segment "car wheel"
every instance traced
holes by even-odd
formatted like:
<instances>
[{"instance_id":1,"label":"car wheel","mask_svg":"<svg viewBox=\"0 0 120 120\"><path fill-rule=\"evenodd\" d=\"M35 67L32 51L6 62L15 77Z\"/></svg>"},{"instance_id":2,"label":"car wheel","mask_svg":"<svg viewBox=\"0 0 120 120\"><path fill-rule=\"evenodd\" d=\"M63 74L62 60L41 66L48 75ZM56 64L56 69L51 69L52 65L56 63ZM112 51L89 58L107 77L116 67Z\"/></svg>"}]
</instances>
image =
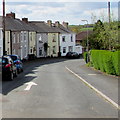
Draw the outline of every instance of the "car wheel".
<instances>
[{"instance_id":1,"label":"car wheel","mask_svg":"<svg viewBox=\"0 0 120 120\"><path fill-rule=\"evenodd\" d=\"M23 72L23 69L21 69L21 72Z\"/></svg>"},{"instance_id":2,"label":"car wheel","mask_svg":"<svg viewBox=\"0 0 120 120\"><path fill-rule=\"evenodd\" d=\"M13 72L11 72L9 78L11 80L13 80L14 76Z\"/></svg>"},{"instance_id":3,"label":"car wheel","mask_svg":"<svg viewBox=\"0 0 120 120\"><path fill-rule=\"evenodd\" d=\"M17 77L17 71L16 69L14 76L15 77Z\"/></svg>"}]
</instances>

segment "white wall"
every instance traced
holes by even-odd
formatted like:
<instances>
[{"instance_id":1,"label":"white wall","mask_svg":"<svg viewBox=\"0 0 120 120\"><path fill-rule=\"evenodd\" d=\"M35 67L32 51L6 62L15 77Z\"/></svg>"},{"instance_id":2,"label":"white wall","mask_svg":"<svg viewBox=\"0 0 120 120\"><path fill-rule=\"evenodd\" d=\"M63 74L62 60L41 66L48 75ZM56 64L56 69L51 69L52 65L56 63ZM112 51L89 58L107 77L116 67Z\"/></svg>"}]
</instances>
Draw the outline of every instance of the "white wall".
<instances>
[{"instance_id":1,"label":"white wall","mask_svg":"<svg viewBox=\"0 0 120 120\"><path fill-rule=\"evenodd\" d=\"M3 54L3 35L2 28L0 28L0 56L4 55Z\"/></svg>"},{"instance_id":2,"label":"white wall","mask_svg":"<svg viewBox=\"0 0 120 120\"><path fill-rule=\"evenodd\" d=\"M70 51L70 47L74 48L71 50L74 51L75 51L75 34L70 33L72 34L67 33L65 34L60 34L60 46L61 56L66 56L66 53ZM62 37L65 36L65 42L62 41ZM64 53L63 54L63 49L66 48L66 52ZM71 42L71 38L72 36L72 40Z\"/></svg>"},{"instance_id":3,"label":"white wall","mask_svg":"<svg viewBox=\"0 0 120 120\"><path fill-rule=\"evenodd\" d=\"M21 31L21 56L20 54L21 59L28 59L28 31Z\"/></svg>"},{"instance_id":4,"label":"white wall","mask_svg":"<svg viewBox=\"0 0 120 120\"><path fill-rule=\"evenodd\" d=\"M37 58L44 57L48 56L47 55L47 54L44 50L44 43L48 43L48 34L46 33L37 33L37 44L36 42L37 48ZM41 50L41 55L40 53Z\"/></svg>"}]
</instances>

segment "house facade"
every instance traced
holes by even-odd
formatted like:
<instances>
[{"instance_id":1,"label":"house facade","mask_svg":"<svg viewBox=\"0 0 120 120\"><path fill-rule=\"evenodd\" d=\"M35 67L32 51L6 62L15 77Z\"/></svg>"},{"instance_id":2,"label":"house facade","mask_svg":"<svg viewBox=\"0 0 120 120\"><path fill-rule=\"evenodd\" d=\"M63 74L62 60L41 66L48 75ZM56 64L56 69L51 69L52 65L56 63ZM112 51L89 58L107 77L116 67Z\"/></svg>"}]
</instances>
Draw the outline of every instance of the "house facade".
<instances>
[{"instance_id":1,"label":"house facade","mask_svg":"<svg viewBox=\"0 0 120 120\"><path fill-rule=\"evenodd\" d=\"M35 55L37 58L50 56L51 57L65 56L68 53L66 52L75 51L75 46L76 34L72 32L68 29L68 23L64 22L62 23L64 24L60 24L59 21L58 21L54 23L50 20L47 21L47 23L43 21L28 21L28 18L22 18L22 20L15 18L15 13L10 13L6 15L6 19L5 24L6 22L5 29L6 29L5 34L5 49L8 55L9 54L16 54L20 56L22 60L23 59L28 59L29 57L29 55Z\"/></svg>"},{"instance_id":2,"label":"house facade","mask_svg":"<svg viewBox=\"0 0 120 120\"><path fill-rule=\"evenodd\" d=\"M24 45L23 46L24 49L27 49L27 52L28 52L28 57L29 57L29 55L33 55L36 56L36 31L37 31L32 24L32 25L29 23L28 18L22 18L22 24L24 24L24 26L27 31L27 33L26 33L28 35L27 38L28 38L28 42L26 46L28 46L28 48L25 47ZM25 37L24 38L25 38ZM24 43L23 44L24 44Z\"/></svg>"},{"instance_id":3,"label":"house facade","mask_svg":"<svg viewBox=\"0 0 120 120\"><path fill-rule=\"evenodd\" d=\"M75 50L75 35L73 34L67 33L69 34L61 34L60 37L60 44L61 56L66 56L67 52L74 52Z\"/></svg>"},{"instance_id":4,"label":"house facade","mask_svg":"<svg viewBox=\"0 0 120 120\"><path fill-rule=\"evenodd\" d=\"M48 52L47 56L54 57L58 57L59 47L59 33L48 33L48 49L47 54Z\"/></svg>"},{"instance_id":5,"label":"house facade","mask_svg":"<svg viewBox=\"0 0 120 120\"><path fill-rule=\"evenodd\" d=\"M44 21L29 21L29 25L30 23L31 25L36 31L36 57L38 58L43 57L47 57L47 53L48 39L48 28L47 30L46 25Z\"/></svg>"},{"instance_id":6,"label":"house facade","mask_svg":"<svg viewBox=\"0 0 120 120\"><path fill-rule=\"evenodd\" d=\"M5 33L5 48L6 54L11 54L12 53L12 49L11 51L12 48L11 43L11 31L10 30L6 30Z\"/></svg>"},{"instance_id":7,"label":"house facade","mask_svg":"<svg viewBox=\"0 0 120 120\"><path fill-rule=\"evenodd\" d=\"M28 54L33 54L35 49L36 44L35 39L36 41L36 33L32 27L23 21L19 19L15 18L15 13L9 13L7 14L6 15L6 20L5 22L6 26L5 24L6 29L5 36L6 42L5 47L7 55L8 54L16 54L20 56L22 60L23 59L28 59Z\"/></svg>"},{"instance_id":8,"label":"house facade","mask_svg":"<svg viewBox=\"0 0 120 120\"><path fill-rule=\"evenodd\" d=\"M68 27L68 23L67 22L63 22L63 24L60 24L59 21L56 21L55 23L55 27L59 30L60 34L59 32L59 51L61 55L62 56L66 56L67 52L74 51L75 51L75 38L76 34L69 30Z\"/></svg>"},{"instance_id":9,"label":"house facade","mask_svg":"<svg viewBox=\"0 0 120 120\"><path fill-rule=\"evenodd\" d=\"M3 34L2 27L0 27L0 58L3 54Z\"/></svg>"}]
</instances>

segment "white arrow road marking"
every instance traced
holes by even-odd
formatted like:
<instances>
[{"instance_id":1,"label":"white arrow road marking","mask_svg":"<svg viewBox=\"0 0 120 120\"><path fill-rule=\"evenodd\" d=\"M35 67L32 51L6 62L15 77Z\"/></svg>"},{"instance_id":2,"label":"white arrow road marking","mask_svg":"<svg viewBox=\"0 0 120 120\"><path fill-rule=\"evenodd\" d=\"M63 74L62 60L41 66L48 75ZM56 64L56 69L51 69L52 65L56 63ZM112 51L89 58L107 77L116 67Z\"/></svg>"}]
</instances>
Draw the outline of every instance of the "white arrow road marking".
<instances>
[{"instance_id":1,"label":"white arrow road marking","mask_svg":"<svg viewBox=\"0 0 120 120\"><path fill-rule=\"evenodd\" d=\"M33 85L38 85L36 83L32 82L27 82L29 83L24 83L28 86L23 90L28 91L29 91Z\"/></svg>"},{"instance_id":2,"label":"white arrow road marking","mask_svg":"<svg viewBox=\"0 0 120 120\"><path fill-rule=\"evenodd\" d=\"M108 97L100 91L93 86L84 79L75 73L67 67L65 66L66 69L77 77L89 87L92 89L102 97L114 106L118 109L120 109L120 106Z\"/></svg>"}]
</instances>

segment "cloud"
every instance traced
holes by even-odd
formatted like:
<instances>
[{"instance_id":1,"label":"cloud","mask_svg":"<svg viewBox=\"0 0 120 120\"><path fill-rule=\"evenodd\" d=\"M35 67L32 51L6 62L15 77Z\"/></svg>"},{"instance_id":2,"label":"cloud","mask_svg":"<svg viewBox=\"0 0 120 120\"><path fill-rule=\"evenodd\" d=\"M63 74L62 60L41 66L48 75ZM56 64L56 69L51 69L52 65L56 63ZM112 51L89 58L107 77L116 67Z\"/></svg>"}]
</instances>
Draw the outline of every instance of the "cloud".
<instances>
[{"instance_id":1,"label":"cloud","mask_svg":"<svg viewBox=\"0 0 120 120\"><path fill-rule=\"evenodd\" d=\"M34 2L108 2L108 0L97 0L98 1L94 0L85 0L87 1L83 0L34 0ZM33 0L16 0L18 1L14 0L5 0L8 2L26 2L24 1L29 2L33 2ZM109 0L111 2L119 2L119 0Z\"/></svg>"},{"instance_id":2,"label":"cloud","mask_svg":"<svg viewBox=\"0 0 120 120\"><path fill-rule=\"evenodd\" d=\"M98 19L101 17L102 20L104 18L102 17L103 15L106 16L104 19L107 19L107 14L108 14L107 9L107 2L71 2L32 2L28 2L28 0L25 1L27 2L7 2L6 5L6 13L10 12L14 12L16 13L16 17L22 19L20 18L27 17L31 20L46 21L50 19L54 21L58 21L62 22L63 21L67 21L71 24L80 24L82 19L86 19L91 23L92 19L91 21L92 14L97 17L95 18ZM117 17L118 14L115 13L119 12L116 10L118 9L117 6L118 3L117 2L113 2L112 4L111 2L111 11L113 11L114 15L114 17ZM1 16L2 15L2 11L0 11ZM2 4L1 7L2 9Z\"/></svg>"}]
</instances>

